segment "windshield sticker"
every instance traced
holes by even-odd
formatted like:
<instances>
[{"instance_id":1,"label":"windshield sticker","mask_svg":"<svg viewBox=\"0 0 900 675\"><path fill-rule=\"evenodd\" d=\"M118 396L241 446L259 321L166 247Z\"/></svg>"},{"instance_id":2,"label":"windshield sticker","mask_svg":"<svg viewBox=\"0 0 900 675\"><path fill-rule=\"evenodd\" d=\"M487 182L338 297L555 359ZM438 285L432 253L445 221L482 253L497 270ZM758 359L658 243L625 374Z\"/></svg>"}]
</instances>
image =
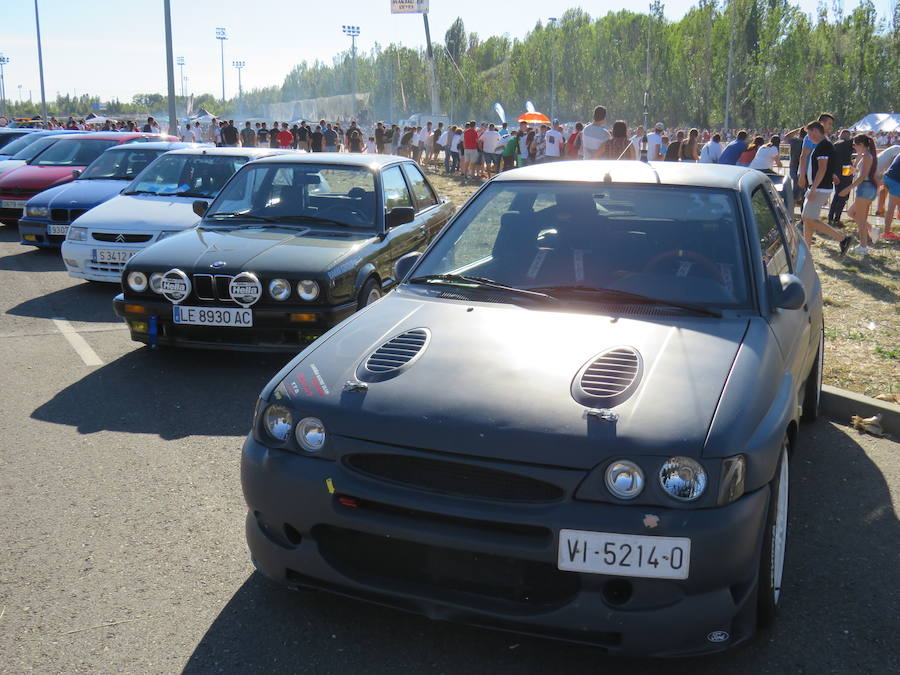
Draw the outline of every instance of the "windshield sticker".
<instances>
[{"instance_id":1,"label":"windshield sticker","mask_svg":"<svg viewBox=\"0 0 900 675\"><path fill-rule=\"evenodd\" d=\"M540 249L536 255L527 273L527 277L532 280L536 279L547 256L548 251L545 249Z\"/></svg>"},{"instance_id":2,"label":"windshield sticker","mask_svg":"<svg viewBox=\"0 0 900 675\"><path fill-rule=\"evenodd\" d=\"M722 279L722 283L732 294L734 290L733 271L733 266L729 264L719 263L718 265Z\"/></svg>"},{"instance_id":3,"label":"windshield sticker","mask_svg":"<svg viewBox=\"0 0 900 675\"><path fill-rule=\"evenodd\" d=\"M580 283L584 281L584 251L580 249L576 249L574 252L574 268L576 281Z\"/></svg>"},{"instance_id":4,"label":"windshield sticker","mask_svg":"<svg viewBox=\"0 0 900 675\"><path fill-rule=\"evenodd\" d=\"M681 261L675 276L680 277L687 277L693 265L693 263L689 261Z\"/></svg>"}]
</instances>

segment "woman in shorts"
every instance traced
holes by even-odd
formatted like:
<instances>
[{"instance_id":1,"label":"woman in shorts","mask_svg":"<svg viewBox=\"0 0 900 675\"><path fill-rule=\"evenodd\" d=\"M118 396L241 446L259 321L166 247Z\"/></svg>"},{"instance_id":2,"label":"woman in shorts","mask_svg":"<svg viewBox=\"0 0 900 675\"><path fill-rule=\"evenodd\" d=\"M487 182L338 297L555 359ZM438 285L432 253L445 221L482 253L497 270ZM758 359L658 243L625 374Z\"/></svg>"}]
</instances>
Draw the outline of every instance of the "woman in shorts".
<instances>
[{"instance_id":1,"label":"woman in shorts","mask_svg":"<svg viewBox=\"0 0 900 675\"><path fill-rule=\"evenodd\" d=\"M877 188L875 181L877 162L877 152L874 140L864 134L859 134L852 139L853 150L858 154L855 165L856 175L851 185L838 193L842 196L849 196L851 189L856 188L855 200L848 212L857 224L860 244L854 248L852 252L861 256L867 256L869 241L881 234L877 229L873 232L868 222L868 216L870 205L876 196Z\"/></svg>"}]
</instances>

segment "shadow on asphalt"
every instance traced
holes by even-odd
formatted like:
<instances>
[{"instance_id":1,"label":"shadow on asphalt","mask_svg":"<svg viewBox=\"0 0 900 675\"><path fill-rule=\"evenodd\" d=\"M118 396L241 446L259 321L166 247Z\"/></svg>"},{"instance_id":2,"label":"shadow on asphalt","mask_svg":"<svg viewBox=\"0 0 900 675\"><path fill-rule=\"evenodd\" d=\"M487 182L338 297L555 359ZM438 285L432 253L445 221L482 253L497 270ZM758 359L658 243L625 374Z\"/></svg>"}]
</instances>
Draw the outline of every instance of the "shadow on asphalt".
<instances>
[{"instance_id":1,"label":"shadow on asphalt","mask_svg":"<svg viewBox=\"0 0 900 675\"><path fill-rule=\"evenodd\" d=\"M22 252L0 257L0 270L19 272L42 272L65 271L65 266L62 260L58 249L45 249L22 246ZM12 238L4 237L0 240L14 242L18 240L18 235Z\"/></svg>"},{"instance_id":2,"label":"shadow on asphalt","mask_svg":"<svg viewBox=\"0 0 900 675\"><path fill-rule=\"evenodd\" d=\"M192 435L221 436L244 435L249 428L257 396L263 387L292 356L284 354L229 353L188 350L154 350L141 347L92 372L77 382L62 390L32 413L33 419L76 427L83 434L107 430L155 434L164 439L177 439ZM128 339L124 332L121 339Z\"/></svg>"},{"instance_id":3,"label":"shadow on asphalt","mask_svg":"<svg viewBox=\"0 0 900 675\"><path fill-rule=\"evenodd\" d=\"M39 318L63 318L71 321L84 322L113 322L117 323L121 321L114 312L112 304L113 299L121 290L120 285L105 283L89 283L85 281L41 296L31 298L10 309L7 314Z\"/></svg>"},{"instance_id":4,"label":"shadow on asphalt","mask_svg":"<svg viewBox=\"0 0 900 675\"><path fill-rule=\"evenodd\" d=\"M885 479L855 440L825 421L802 429L803 441L792 459L790 536L782 611L775 629L726 654L668 662L628 660L607 656L593 648L438 622L325 593L290 592L275 586L257 573L251 574L216 618L182 670L187 675L212 672L381 673L549 673L699 673L753 673L886 672L896 665L896 617L900 614L896 557L900 531Z\"/></svg>"}]
</instances>

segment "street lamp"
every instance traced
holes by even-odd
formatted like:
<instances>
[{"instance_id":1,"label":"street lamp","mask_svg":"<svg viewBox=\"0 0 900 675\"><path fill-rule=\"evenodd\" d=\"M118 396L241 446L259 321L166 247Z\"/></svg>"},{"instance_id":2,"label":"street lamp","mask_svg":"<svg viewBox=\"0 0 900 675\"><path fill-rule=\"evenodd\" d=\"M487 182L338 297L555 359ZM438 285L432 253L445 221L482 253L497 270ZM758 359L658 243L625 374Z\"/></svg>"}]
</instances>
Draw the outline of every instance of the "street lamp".
<instances>
[{"instance_id":1,"label":"street lamp","mask_svg":"<svg viewBox=\"0 0 900 675\"><path fill-rule=\"evenodd\" d=\"M221 53L221 69L222 91L222 101L225 102L225 87L224 64L224 41L228 39L226 35L226 29L223 27L218 27L215 29L216 33L216 39L220 41Z\"/></svg>"},{"instance_id":2,"label":"street lamp","mask_svg":"<svg viewBox=\"0 0 900 675\"><path fill-rule=\"evenodd\" d=\"M39 13L38 0L34 0L38 57L39 71L41 91L41 97L42 123L45 128L47 127L47 111L45 89L41 39L40 30Z\"/></svg>"},{"instance_id":3,"label":"street lamp","mask_svg":"<svg viewBox=\"0 0 900 675\"><path fill-rule=\"evenodd\" d=\"M183 99L185 96L185 88L184 79L183 68L185 64L185 60L183 56L177 56L176 62L180 69L181 95Z\"/></svg>"},{"instance_id":4,"label":"street lamp","mask_svg":"<svg viewBox=\"0 0 900 675\"><path fill-rule=\"evenodd\" d=\"M558 17L549 17L548 21L553 28L553 45L551 45L551 84L550 107L550 116L551 120L556 119L556 29Z\"/></svg>"},{"instance_id":5,"label":"street lamp","mask_svg":"<svg viewBox=\"0 0 900 675\"><path fill-rule=\"evenodd\" d=\"M10 58L0 53L0 114L6 115L6 96L5 89L4 66L10 62Z\"/></svg>"},{"instance_id":6,"label":"street lamp","mask_svg":"<svg viewBox=\"0 0 900 675\"><path fill-rule=\"evenodd\" d=\"M360 27L353 25L342 25L342 30L345 35L351 37L352 45L352 93L353 95L351 111L351 116L355 116L356 103L357 99L357 87L356 64L356 45L355 40L360 34Z\"/></svg>"},{"instance_id":7,"label":"street lamp","mask_svg":"<svg viewBox=\"0 0 900 675\"><path fill-rule=\"evenodd\" d=\"M232 64L237 70L238 74L239 94L238 116L241 117L243 116L243 103L242 94L241 71L246 65L246 62L241 60L242 61L233 61Z\"/></svg>"}]
</instances>

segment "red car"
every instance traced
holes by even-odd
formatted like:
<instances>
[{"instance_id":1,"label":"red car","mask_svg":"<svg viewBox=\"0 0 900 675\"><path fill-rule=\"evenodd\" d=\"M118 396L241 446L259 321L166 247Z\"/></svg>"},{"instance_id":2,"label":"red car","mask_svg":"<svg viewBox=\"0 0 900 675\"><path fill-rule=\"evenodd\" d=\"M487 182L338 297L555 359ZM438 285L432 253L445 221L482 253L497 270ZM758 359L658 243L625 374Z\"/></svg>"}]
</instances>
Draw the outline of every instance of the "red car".
<instances>
[{"instance_id":1,"label":"red car","mask_svg":"<svg viewBox=\"0 0 900 675\"><path fill-rule=\"evenodd\" d=\"M0 221L14 224L22 217L26 201L41 191L74 180L74 171L81 171L110 146L131 142L144 142L164 140L179 140L173 136L142 133L102 132L64 136L24 165L0 176Z\"/></svg>"}]
</instances>

